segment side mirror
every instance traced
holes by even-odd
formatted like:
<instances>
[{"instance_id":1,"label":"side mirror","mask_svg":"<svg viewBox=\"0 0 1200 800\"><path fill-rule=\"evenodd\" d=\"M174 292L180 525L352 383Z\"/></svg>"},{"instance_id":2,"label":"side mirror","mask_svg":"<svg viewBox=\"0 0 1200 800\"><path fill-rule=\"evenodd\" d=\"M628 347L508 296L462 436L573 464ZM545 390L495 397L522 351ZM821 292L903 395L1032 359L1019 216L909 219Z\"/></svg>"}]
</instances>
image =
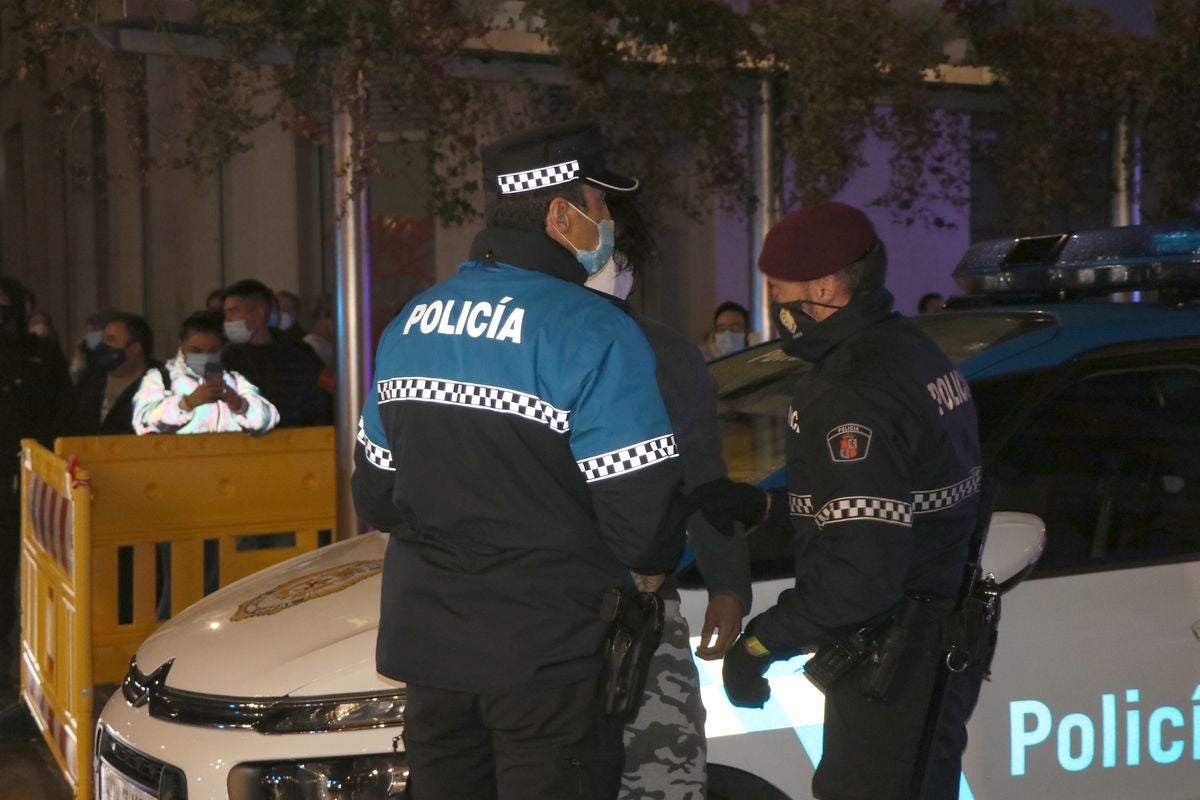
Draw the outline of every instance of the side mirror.
<instances>
[{"instance_id":1,"label":"side mirror","mask_svg":"<svg viewBox=\"0 0 1200 800\"><path fill-rule=\"evenodd\" d=\"M999 511L992 514L982 558L982 572L993 576L1002 594L1007 592L1019 583L1032 571L1043 551L1045 544L1045 525L1041 518L1035 515L1021 512Z\"/></svg>"}]
</instances>

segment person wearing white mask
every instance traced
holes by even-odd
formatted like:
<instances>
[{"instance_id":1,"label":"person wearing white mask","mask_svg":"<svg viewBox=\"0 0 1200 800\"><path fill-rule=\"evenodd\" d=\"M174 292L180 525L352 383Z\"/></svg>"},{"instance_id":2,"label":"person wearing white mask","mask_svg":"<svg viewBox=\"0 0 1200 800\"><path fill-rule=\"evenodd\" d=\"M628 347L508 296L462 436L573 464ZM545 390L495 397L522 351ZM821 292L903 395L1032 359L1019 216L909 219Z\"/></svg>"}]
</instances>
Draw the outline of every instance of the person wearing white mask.
<instances>
[{"instance_id":1,"label":"person wearing white mask","mask_svg":"<svg viewBox=\"0 0 1200 800\"><path fill-rule=\"evenodd\" d=\"M246 279L227 287L224 294L224 333L230 344L226 347L223 360L226 366L241 373L259 387L261 394L272 402L280 413L280 427L292 427L326 425L332 421L331 397L318 385L322 365L316 353L303 341L295 341L269 326L269 317L274 298L273 292L258 280Z\"/></svg>"},{"instance_id":2,"label":"person wearing white mask","mask_svg":"<svg viewBox=\"0 0 1200 800\"><path fill-rule=\"evenodd\" d=\"M253 433L266 433L279 423L279 414L274 405L262 396L256 386L238 373L221 369L222 319L220 312L201 311L188 316L181 327L179 352L162 367L147 370L133 399L133 423L136 434L167 433L183 434L245 431Z\"/></svg>"},{"instance_id":3,"label":"person wearing white mask","mask_svg":"<svg viewBox=\"0 0 1200 800\"><path fill-rule=\"evenodd\" d=\"M707 796L705 718L697 668L691 656L689 626L680 611L677 579L672 574L648 584L644 578L638 582L642 589L657 591L664 603L664 630L650 664L642 704L635 718L626 723L624 733L624 770L618 800L653 797L663 800L682 800ZM673 430L684 472L680 494L691 499L727 478L727 469L722 457L720 429L716 414L716 392L699 348L680 333L625 307L641 329L656 358L656 381ZM744 540L725 538L696 513L687 520L687 535L710 595L697 653L703 660L719 660L736 639L752 600L748 550ZM625 250L617 250L604 267L586 280L586 287L624 301L633 287L637 267L653 265L660 259L652 237L633 199L615 198L608 203L618 226L618 244L637 256L627 259Z\"/></svg>"},{"instance_id":4,"label":"person wearing white mask","mask_svg":"<svg viewBox=\"0 0 1200 800\"><path fill-rule=\"evenodd\" d=\"M734 353L746 348L749 344L748 327L749 314L746 308L733 301L727 301L718 306L714 314L713 325L702 347L706 357L710 360Z\"/></svg>"}]
</instances>

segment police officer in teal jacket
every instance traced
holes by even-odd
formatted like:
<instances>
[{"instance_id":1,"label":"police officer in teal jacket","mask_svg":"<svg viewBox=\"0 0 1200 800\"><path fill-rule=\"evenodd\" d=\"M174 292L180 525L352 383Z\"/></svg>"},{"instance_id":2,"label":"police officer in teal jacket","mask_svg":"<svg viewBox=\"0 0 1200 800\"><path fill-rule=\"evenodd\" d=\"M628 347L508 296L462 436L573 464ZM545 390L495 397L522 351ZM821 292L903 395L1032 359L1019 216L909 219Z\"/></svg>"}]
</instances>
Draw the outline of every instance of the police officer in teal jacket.
<instances>
[{"instance_id":1,"label":"police officer in teal jacket","mask_svg":"<svg viewBox=\"0 0 1200 800\"><path fill-rule=\"evenodd\" d=\"M422 800L489 798L614 798L621 774L621 721L604 714L601 688L602 598L608 588L634 589L632 574L668 573L682 552L682 513L669 514L682 477L674 437L656 385L654 357L636 323L619 308L581 285L610 258L614 236L605 193L634 191L638 182L607 171L599 131L594 125L566 125L517 134L483 149L488 228L474 239L469 259L454 276L411 300L385 331L377 353L374 388L362 411L353 484L358 513L391 536L385 558L376 661L378 672L407 684L405 743L414 794Z\"/></svg>"}]
</instances>

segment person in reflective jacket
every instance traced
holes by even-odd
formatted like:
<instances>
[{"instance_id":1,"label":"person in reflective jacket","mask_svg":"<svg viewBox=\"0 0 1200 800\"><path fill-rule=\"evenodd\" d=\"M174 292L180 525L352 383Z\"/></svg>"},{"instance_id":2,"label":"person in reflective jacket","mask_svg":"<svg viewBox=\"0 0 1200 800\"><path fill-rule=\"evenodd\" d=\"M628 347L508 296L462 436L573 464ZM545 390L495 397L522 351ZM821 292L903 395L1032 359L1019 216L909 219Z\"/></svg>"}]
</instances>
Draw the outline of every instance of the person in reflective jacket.
<instances>
[{"instance_id":1,"label":"person in reflective jacket","mask_svg":"<svg viewBox=\"0 0 1200 800\"><path fill-rule=\"evenodd\" d=\"M813 780L813 795L822 800L957 797L966 722L978 696L980 672L954 677L928 770L921 755L927 715L945 679L940 630L962 586L968 547L978 513L981 459L975 407L966 382L936 345L892 308L892 296L884 287L886 253L871 223L859 209L829 201L792 212L767 233L759 264L769 283L775 319L787 354L812 364L798 379L786 420L787 493L768 496L753 487L732 484L725 493L711 493L703 508L718 529L730 527L731 518L754 524L764 517L787 520L794 535L796 582L773 607L753 619L724 660L725 688L736 705L762 706L771 691L763 675L771 662L828 645L892 618L910 597L921 611L904 642L904 658L883 700L870 700L864 693L873 674L869 660L826 688L823 756Z\"/></svg>"},{"instance_id":2,"label":"person in reflective jacket","mask_svg":"<svg viewBox=\"0 0 1200 800\"><path fill-rule=\"evenodd\" d=\"M600 612L608 588L635 589L631 571L651 575L671 571L683 550L682 516L669 514L682 477L672 429L657 388L653 354L632 318L582 284L608 261L614 243L605 193L634 191L638 182L607 171L598 127L570 124L516 134L483 149L488 228L477 235L458 274L410 300L385 331L378 348L374 388L360 418L353 488L359 516L391 534L385 558L376 662L380 674L407 683L404 737L414 795L424 800L490 798L615 798L621 775L621 721L604 712L601 647L606 628Z\"/></svg>"}]
</instances>

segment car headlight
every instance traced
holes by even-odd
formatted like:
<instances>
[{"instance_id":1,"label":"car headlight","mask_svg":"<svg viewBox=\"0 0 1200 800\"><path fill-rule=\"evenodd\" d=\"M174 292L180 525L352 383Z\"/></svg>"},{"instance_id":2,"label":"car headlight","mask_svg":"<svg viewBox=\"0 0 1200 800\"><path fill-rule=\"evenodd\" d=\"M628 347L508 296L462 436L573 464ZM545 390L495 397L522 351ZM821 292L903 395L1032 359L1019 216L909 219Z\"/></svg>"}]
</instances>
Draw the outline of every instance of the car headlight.
<instances>
[{"instance_id":1,"label":"car headlight","mask_svg":"<svg viewBox=\"0 0 1200 800\"><path fill-rule=\"evenodd\" d=\"M287 762L238 765L231 770L228 779L229 800L388 800L404 797L408 776L407 764L402 752L384 755L346 757Z\"/></svg>"},{"instance_id":2,"label":"car headlight","mask_svg":"<svg viewBox=\"0 0 1200 800\"><path fill-rule=\"evenodd\" d=\"M261 720L255 727L263 733L293 733L334 731L400 725L403 720L405 696L401 694L361 697L335 697L312 700L289 699L277 702L265 710Z\"/></svg>"}]
</instances>

